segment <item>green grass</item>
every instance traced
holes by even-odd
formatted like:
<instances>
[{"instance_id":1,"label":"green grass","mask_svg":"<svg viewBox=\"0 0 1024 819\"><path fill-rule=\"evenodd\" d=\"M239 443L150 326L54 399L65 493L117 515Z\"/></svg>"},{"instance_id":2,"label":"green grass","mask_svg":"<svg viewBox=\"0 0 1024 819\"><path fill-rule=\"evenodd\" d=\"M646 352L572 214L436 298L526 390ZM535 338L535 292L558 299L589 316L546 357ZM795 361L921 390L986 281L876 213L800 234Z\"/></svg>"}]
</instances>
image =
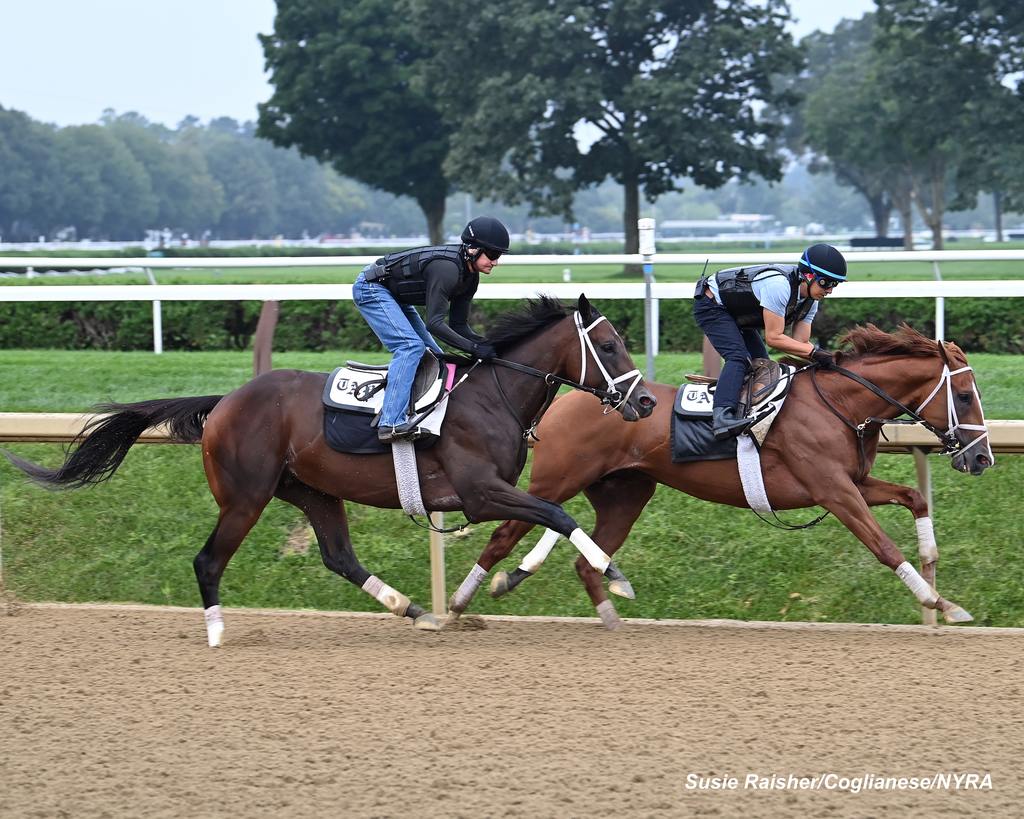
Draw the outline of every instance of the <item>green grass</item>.
<instances>
[{"instance_id":1,"label":"green grass","mask_svg":"<svg viewBox=\"0 0 1024 819\"><path fill-rule=\"evenodd\" d=\"M619 563L638 589L637 601L615 601L624 616L848 621L918 623L918 606L904 586L832 517L808 532L785 532L770 528L749 512L705 503L661 487L620 553ZM25 600L118 601L199 605L191 561L212 530L218 512L206 485L198 447L138 445L108 484L67 493L51 493L27 484L5 460L0 459L0 532L6 587ZM1006 455L980 479L956 474L944 459L932 455L937 537L940 549L939 589L986 625L1024 626L1024 569L1016 554L1024 534L1017 509L1024 478L1024 459ZM244 353L116 353L6 350L0 357L0 411L82 411L96 401L226 392L249 378L252 357ZM223 602L230 605L379 610L374 601L322 566L314 545L305 553L287 550L290 535L304 543L306 527L298 510L274 500L229 566L223 582ZM348 505L351 533L361 560L367 568L425 605L430 600L427 535L398 512ZM509 597L494 602L482 591L473 604L477 612L572 615L594 613L572 570L573 549L562 541L543 570ZM1019 418L1019 357L973 355L989 418ZM447 581L453 589L471 568L496 524L485 523L448 538ZM876 516L908 557L917 561L913 520L903 508L881 508ZM908 485L915 483L913 461L904 455L880 456L874 475ZM349 354L275 354L275 366L327 370ZM4 445L19 456L53 466L62 458L57 444ZM656 362L663 381L700 365L697 355L665 355ZM588 529L594 515L581 497L566 507ZM540 534L535 530L503 568L512 569ZM814 515L808 510L784 513L783 518L801 523Z\"/></svg>"}]
</instances>

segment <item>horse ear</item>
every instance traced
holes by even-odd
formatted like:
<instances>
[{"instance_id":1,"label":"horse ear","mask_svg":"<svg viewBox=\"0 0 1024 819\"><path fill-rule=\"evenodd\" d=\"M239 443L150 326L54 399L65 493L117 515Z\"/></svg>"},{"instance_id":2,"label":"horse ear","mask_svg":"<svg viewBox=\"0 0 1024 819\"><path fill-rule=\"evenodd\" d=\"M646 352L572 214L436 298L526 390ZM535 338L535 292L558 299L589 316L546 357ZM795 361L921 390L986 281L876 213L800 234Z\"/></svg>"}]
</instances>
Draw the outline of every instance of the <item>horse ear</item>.
<instances>
[{"instance_id":1,"label":"horse ear","mask_svg":"<svg viewBox=\"0 0 1024 819\"><path fill-rule=\"evenodd\" d=\"M939 350L941 356L946 366L952 369L952 367L946 348L945 343L941 340L937 339L937 343Z\"/></svg>"},{"instance_id":2,"label":"horse ear","mask_svg":"<svg viewBox=\"0 0 1024 819\"><path fill-rule=\"evenodd\" d=\"M577 309L585 322L589 322L595 318L595 310L585 295L581 293L578 300Z\"/></svg>"}]
</instances>

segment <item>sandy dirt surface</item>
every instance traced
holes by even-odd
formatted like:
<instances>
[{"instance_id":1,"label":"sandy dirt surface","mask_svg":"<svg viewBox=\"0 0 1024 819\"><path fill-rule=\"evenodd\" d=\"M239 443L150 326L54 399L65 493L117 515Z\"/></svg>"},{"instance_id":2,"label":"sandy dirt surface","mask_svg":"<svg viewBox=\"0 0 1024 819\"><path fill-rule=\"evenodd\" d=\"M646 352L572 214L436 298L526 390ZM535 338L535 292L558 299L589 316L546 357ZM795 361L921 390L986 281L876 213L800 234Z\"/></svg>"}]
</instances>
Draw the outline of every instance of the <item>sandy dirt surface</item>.
<instances>
[{"instance_id":1,"label":"sandy dirt surface","mask_svg":"<svg viewBox=\"0 0 1024 819\"><path fill-rule=\"evenodd\" d=\"M426 634L397 619L227 611L225 647L208 649L200 611L67 608L15 606L0 621L0 817L109 817L634 816L1019 816L1024 797L1023 635L940 629L795 630L630 624L613 634L591 623L488 622L488 629ZM923 777L943 773L989 774L991 789L800 790L799 777ZM738 778L735 790L690 789L691 776ZM746 787L748 774L789 782L793 788L765 790Z\"/></svg>"}]
</instances>

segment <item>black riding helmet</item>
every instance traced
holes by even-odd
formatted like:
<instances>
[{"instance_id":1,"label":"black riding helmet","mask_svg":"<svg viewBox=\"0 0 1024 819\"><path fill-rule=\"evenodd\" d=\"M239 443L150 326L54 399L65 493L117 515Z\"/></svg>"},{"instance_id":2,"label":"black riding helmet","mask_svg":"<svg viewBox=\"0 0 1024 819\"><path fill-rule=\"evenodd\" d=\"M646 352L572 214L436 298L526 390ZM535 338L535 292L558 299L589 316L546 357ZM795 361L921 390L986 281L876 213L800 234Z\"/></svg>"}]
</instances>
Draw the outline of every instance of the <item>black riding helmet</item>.
<instances>
[{"instance_id":1,"label":"black riding helmet","mask_svg":"<svg viewBox=\"0 0 1024 819\"><path fill-rule=\"evenodd\" d=\"M845 259L841 252L831 245L820 243L808 247L802 255L798 265L800 271L807 279L817 281L822 287L829 289L839 282L847 281L847 267Z\"/></svg>"},{"instance_id":2,"label":"black riding helmet","mask_svg":"<svg viewBox=\"0 0 1024 819\"><path fill-rule=\"evenodd\" d=\"M461 240L466 246L480 248L499 255L508 251L510 242L508 230L498 219L488 216L479 216L471 220L466 226L461 235ZM488 254L491 259L495 257Z\"/></svg>"}]
</instances>

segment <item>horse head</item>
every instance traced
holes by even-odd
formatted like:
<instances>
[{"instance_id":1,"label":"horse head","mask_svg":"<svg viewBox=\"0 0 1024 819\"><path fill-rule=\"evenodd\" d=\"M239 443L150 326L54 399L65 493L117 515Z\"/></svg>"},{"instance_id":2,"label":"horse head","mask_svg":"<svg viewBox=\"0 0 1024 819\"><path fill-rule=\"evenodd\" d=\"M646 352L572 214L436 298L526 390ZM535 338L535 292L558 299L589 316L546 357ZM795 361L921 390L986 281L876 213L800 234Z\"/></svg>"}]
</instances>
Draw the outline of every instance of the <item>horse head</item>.
<instances>
[{"instance_id":1,"label":"horse head","mask_svg":"<svg viewBox=\"0 0 1024 819\"><path fill-rule=\"evenodd\" d=\"M635 421L650 416L658 402L643 382L642 374L635 366L622 338L611 323L581 294L578 300L574 319L579 340L580 360L579 383L604 391L603 402L608 404L609 408L619 412L625 421Z\"/></svg>"},{"instance_id":2,"label":"horse head","mask_svg":"<svg viewBox=\"0 0 1024 819\"><path fill-rule=\"evenodd\" d=\"M951 455L951 466L958 471L978 475L994 464L994 460L980 398L973 371L961 349L952 342L936 341L943 367L933 388L917 409L917 413L939 430L944 430L945 452Z\"/></svg>"}]
</instances>

